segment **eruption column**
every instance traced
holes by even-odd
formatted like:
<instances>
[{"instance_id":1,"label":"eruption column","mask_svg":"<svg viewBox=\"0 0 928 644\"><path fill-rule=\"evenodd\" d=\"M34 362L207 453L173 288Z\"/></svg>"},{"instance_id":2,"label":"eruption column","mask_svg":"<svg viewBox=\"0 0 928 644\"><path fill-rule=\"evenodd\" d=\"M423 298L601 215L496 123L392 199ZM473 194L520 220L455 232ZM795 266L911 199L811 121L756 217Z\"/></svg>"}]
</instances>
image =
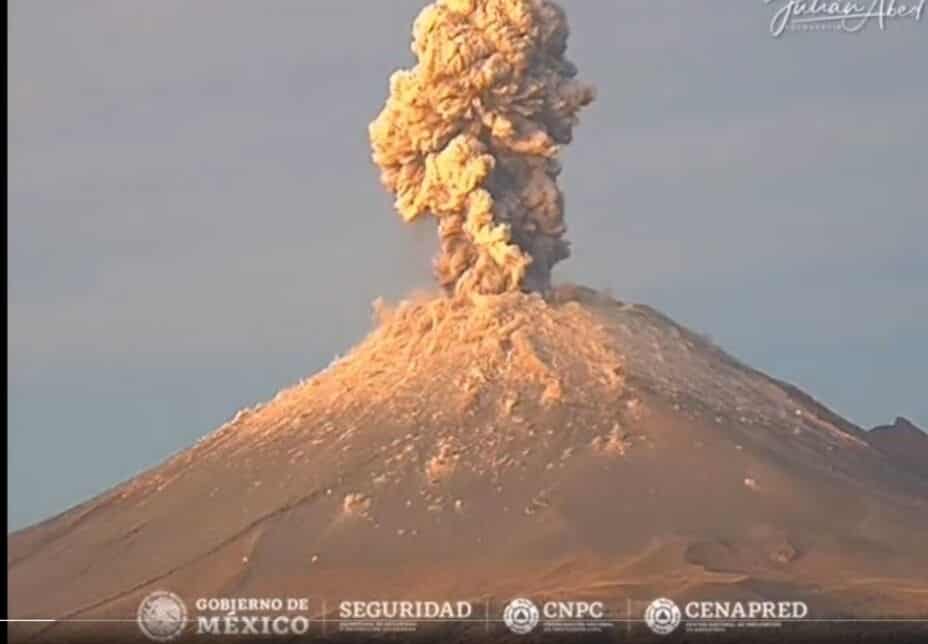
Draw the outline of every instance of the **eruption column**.
<instances>
[{"instance_id":1,"label":"eruption column","mask_svg":"<svg viewBox=\"0 0 928 644\"><path fill-rule=\"evenodd\" d=\"M406 222L428 213L437 218L441 250L434 264L439 283L449 292L501 293L518 290L547 290L553 265L569 255L569 244L565 239L564 198L555 181L559 173L558 146L570 142L578 111L594 99L593 87L574 80L577 68L565 58L568 28L563 9L548 0L439 0L423 9L414 24L412 49L419 62L412 69L396 71L390 79L390 93L384 109L369 128L374 162L380 167L382 184L396 196L396 209Z\"/></svg>"}]
</instances>

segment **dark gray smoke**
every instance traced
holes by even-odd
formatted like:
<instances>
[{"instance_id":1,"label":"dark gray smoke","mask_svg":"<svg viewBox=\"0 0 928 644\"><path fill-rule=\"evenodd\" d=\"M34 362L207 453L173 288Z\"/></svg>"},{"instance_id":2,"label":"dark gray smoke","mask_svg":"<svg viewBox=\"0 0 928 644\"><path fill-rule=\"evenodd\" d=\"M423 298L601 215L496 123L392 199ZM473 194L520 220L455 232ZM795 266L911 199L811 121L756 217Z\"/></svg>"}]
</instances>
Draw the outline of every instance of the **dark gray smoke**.
<instances>
[{"instance_id":1,"label":"dark gray smoke","mask_svg":"<svg viewBox=\"0 0 928 644\"><path fill-rule=\"evenodd\" d=\"M570 254L565 235L563 195L555 182L560 170L557 146L570 142L578 111L594 99L593 87L574 80L577 68L565 58L568 25L562 8L547 0L438 0L424 9L414 23L412 48L419 61L415 67L392 74L386 106L369 128L374 160L381 169L382 183L396 195L396 208L406 222L428 213L437 218L441 249L434 266L440 284L450 292L499 293L518 290L547 290L553 265Z\"/></svg>"}]
</instances>

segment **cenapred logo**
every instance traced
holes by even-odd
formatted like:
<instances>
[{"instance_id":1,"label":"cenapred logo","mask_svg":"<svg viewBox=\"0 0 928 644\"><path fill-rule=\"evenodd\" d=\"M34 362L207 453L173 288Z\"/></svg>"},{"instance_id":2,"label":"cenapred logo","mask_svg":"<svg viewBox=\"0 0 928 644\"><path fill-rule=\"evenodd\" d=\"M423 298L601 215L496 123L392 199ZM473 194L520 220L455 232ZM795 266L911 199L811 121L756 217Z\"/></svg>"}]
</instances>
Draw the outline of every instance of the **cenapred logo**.
<instances>
[{"instance_id":1,"label":"cenapred logo","mask_svg":"<svg viewBox=\"0 0 928 644\"><path fill-rule=\"evenodd\" d=\"M506 625L513 633L520 634L526 634L535 629L539 622L540 616L538 608L531 600L523 598L518 598L509 602L506 606L503 613L503 620Z\"/></svg>"},{"instance_id":2,"label":"cenapred logo","mask_svg":"<svg viewBox=\"0 0 928 644\"><path fill-rule=\"evenodd\" d=\"M682 615L680 609L672 600L665 598L658 598L649 605L645 612L645 621L649 628L656 634L665 635L672 633L679 625L682 619Z\"/></svg>"},{"instance_id":3,"label":"cenapred logo","mask_svg":"<svg viewBox=\"0 0 928 644\"><path fill-rule=\"evenodd\" d=\"M166 642L174 639L182 633L186 625L187 619L187 609L185 604L179 596L169 591L155 591L144 598L139 606L137 614L137 622L143 634L150 639L159 642Z\"/></svg>"}]
</instances>

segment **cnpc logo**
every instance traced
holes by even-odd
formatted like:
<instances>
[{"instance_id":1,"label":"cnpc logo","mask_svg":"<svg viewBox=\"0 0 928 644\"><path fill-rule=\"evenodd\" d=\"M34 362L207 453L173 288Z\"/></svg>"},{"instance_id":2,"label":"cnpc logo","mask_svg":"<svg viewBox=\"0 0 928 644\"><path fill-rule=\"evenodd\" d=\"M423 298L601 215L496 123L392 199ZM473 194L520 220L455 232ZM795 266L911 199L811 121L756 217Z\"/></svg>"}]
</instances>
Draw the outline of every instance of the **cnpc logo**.
<instances>
[{"instance_id":1,"label":"cnpc logo","mask_svg":"<svg viewBox=\"0 0 928 644\"><path fill-rule=\"evenodd\" d=\"M511 600L506 606L503 613L503 621L511 632L522 635L529 633L537 627L542 618L551 621L564 621L591 619L596 620L605 618L605 610L603 602L597 601L592 602L584 601L550 601L543 603L540 611L534 602L525 598Z\"/></svg>"},{"instance_id":2,"label":"cnpc logo","mask_svg":"<svg viewBox=\"0 0 928 644\"><path fill-rule=\"evenodd\" d=\"M605 610L603 602L597 601L592 602L582 601L549 601L544 604L542 610L542 614L544 618L553 620L572 619L603 619L605 616Z\"/></svg>"}]
</instances>

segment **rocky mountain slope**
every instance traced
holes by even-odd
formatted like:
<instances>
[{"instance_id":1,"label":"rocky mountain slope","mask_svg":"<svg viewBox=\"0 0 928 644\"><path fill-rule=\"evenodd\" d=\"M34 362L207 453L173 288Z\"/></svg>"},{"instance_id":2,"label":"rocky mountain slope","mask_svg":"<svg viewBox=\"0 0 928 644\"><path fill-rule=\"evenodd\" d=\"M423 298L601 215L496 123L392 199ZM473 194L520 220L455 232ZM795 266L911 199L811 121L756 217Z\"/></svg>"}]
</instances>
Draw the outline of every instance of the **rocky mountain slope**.
<instances>
[{"instance_id":1,"label":"rocky mountain slope","mask_svg":"<svg viewBox=\"0 0 928 644\"><path fill-rule=\"evenodd\" d=\"M906 467L914 474L928 478L928 435L905 418L897 417L893 424L876 427L867 433L867 441L873 446L902 467Z\"/></svg>"},{"instance_id":2,"label":"rocky mountain slope","mask_svg":"<svg viewBox=\"0 0 928 644\"><path fill-rule=\"evenodd\" d=\"M624 304L584 288L561 287L547 300L528 294L413 299L380 311L378 328L346 357L256 409L249 409L163 464L66 513L10 536L8 554L10 616L133 620L141 598L155 589L167 588L184 597L310 596L326 614L342 599L454 598L504 602L515 596L601 599L617 610L659 597L805 600L817 616L928 616L928 480L908 449L895 449L843 419L798 390L747 367L707 341L647 306ZM16 638L48 641L99 633L97 622L16 624ZM125 626L125 638L139 634L133 622Z\"/></svg>"}]
</instances>

